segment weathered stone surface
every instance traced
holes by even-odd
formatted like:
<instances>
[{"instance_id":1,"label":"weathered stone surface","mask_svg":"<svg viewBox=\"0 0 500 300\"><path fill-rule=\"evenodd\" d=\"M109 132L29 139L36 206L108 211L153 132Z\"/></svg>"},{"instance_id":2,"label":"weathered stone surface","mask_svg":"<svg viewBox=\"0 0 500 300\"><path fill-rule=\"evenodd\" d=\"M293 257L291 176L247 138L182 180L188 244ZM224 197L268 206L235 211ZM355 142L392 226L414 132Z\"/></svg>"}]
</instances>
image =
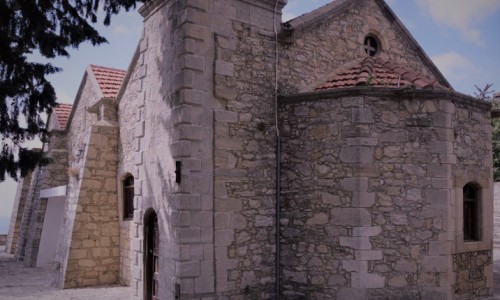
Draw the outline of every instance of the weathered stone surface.
<instances>
[{"instance_id":1,"label":"weathered stone surface","mask_svg":"<svg viewBox=\"0 0 500 300\"><path fill-rule=\"evenodd\" d=\"M335 249L324 261L324 266L333 261L358 259L374 265L369 269L355 261L343 270L331 269L338 273L347 272L351 282L360 288L372 288L376 297L419 297L418 287L442 286L449 287L452 281L444 278L458 274L449 275L452 247L450 242L456 238L451 232L457 208L451 206L457 196L455 176L480 177L475 169L489 168L479 154L488 152L486 144L465 142L455 134L458 129L463 137L476 134L465 128L473 128L476 121L460 118L470 110L475 110L470 106L457 107L453 116L440 115L436 110L442 100L429 98L405 103L366 97L330 99L325 97L314 101L287 103L282 106L282 123L288 128L284 138L287 142L283 162L285 174L281 181L286 183L284 243L296 249L294 258L299 262L301 256L308 255L307 249L318 249L317 245L327 243L328 248ZM333 123L340 131L341 140L333 139L320 143L308 134ZM352 108L368 108L373 117L373 123L354 124ZM312 223L313 216L324 213L329 211L329 222L324 224ZM311 165L328 166L334 176L312 171ZM309 116L305 125L303 117L294 114L295 105ZM490 276L486 266L478 271L484 280ZM489 140L489 132L476 137L480 141ZM287 268L298 271L298 263ZM416 124L415 119L428 121ZM386 292L390 286L396 292ZM306 286L300 290L307 294ZM332 287L324 284L324 290ZM484 294L491 293L485 287ZM364 158L368 163L359 163Z\"/></svg>"},{"instance_id":2,"label":"weathered stone surface","mask_svg":"<svg viewBox=\"0 0 500 300\"><path fill-rule=\"evenodd\" d=\"M279 94L311 91L344 64L366 57L361 45L367 32L376 31L384 45L381 57L436 79L433 67L423 60L420 52L376 1L354 1L351 8L320 21L317 26L294 30L292 41L277 43L280 59L276 62L273 24L274 2L270 0L248 1L155 1L142 11L146 18L138 52L117 105L118 115L111 114L108 106L98 118L82 109L99 101L99 95L85 82L82 98L68 133L68 155L84 149L80 162L68 162L79 167L69 183L68 204L57 268L59 278L67 276L68 286L116 282L133 285L140 296L144 287L145 217L154 210L158 216L160 241L159 262L159 293L162 299L174 299L175 284L181 284L181 299L275 299L275 222L281 223L282 289L285 299L425 299L452 297L447 291L459 291L460 296L472 298L488 294L489 256L479 251L452 254L458 230L453 227L458 218L452 195L460 199L460 176L489 182L491 174L489 111L471 99L443 91L414 91L411 97L404 91L396 95L373 86L355 90L356 95L323 93L308 98L280 99L277 115L281 138L281 219L275 221L276 193L275 63L279 64ZM120 180L127 174L134 175L134 218L123 217ZM119 123L119 129L100 126L104 117ZM478 286L478 295L470 286Z\"/></svg>"},{"instance_id":3,"label":"weathered stone surface","mask_svg":"<svg viewBox=\"0 0 500 300\"><path fill-rule=\"evenodd\" d=\"M344 146L346 147L342 147L340 154L341 161L345 163L369 163L373 162L373 148L357 146Z\"/></svg>"},{"instance_id":4,"label":"weathered stone surface","mask_svg":"<svg viewBox=\"0 0 500 300\"><path fill-rule=\"evenodd\" d=\"M363 208L335 208L330 211L331 219L330 223L332 224L346 226L358 226L356 227L365 226L369 226L372 224L371 220L371 216L368 210Z\"/></svg>"}]
</instances>

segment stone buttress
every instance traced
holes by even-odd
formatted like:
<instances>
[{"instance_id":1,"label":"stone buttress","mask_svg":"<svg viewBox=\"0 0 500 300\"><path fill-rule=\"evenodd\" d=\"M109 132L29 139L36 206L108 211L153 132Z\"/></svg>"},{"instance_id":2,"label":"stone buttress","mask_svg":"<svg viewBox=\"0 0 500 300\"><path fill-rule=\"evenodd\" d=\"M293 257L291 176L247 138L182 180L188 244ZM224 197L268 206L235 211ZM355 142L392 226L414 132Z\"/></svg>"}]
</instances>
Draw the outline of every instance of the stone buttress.
<instances>
[{"instance_id":1,"label":"stone buttress","mask_svg":"<svg viewBox=\"0 0 500 300\"><path fill-rule=\"evenodd\" d=\"M9 231L7 235L6 248L6 252L12 254L16 252L17 243L21 229L21 224L25 209L27 196L33 172L30 172L28 175L21 179L19 181L16 193L16 197L14 202L12 214L10 223L9 227Z\"/></svg>"},{"instance_id":2,"label":"stone buttress","mask_svg":"<svg viewBox=\"0 0 500 300\"><path fill-rule=\"evenodd\" d=\"M69 288L91 286L117 283L119 270L119 242L116 171L118 162L117 154L118 132L116 109L110 99L103 99L89 109L89 112L98 114L97 122L90 127L82 158L71 166L75 171L70 173L69 191L67 196L64 223L62 228L56 257L55 284L63 288Z\"/></svg>"}]
</instances>

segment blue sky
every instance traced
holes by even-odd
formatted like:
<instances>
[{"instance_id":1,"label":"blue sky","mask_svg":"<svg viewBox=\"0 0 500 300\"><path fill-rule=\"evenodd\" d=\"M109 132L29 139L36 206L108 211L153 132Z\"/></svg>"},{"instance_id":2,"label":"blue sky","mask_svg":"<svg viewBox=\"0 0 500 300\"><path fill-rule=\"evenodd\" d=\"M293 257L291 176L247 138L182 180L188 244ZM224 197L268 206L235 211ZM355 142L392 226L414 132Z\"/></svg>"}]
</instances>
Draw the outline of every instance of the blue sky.
<instances>
[{"instance_id":1,"label":"blue sky","mask_svg":"<svg viewBox=\"0 0 500 300\"><path fill-rule=\"evenodd\" d=\"M422 47L457 91L471 95L476 91L474 85L482 87L487 83L493 83L493 90L500 91L500 0L387 0L387 2ZM134 11L115 16L109 27L98 26L99 31L108 39L110 43L96 47L86 44L71 52L71 58L56 58L52 63L63 68L62 72L50 77L50 80L55 87L59 102L68 103L73 102L86 67L90 64L101 65L123 69L127 68L140 37L142 29L142 19L138 13ZM289 0L283 12L284 20L298 16L330 2L330 0ZM0 184L0 216L10 216L16 189L16 183L9 180Z\"/></svg>"}]
</instances>

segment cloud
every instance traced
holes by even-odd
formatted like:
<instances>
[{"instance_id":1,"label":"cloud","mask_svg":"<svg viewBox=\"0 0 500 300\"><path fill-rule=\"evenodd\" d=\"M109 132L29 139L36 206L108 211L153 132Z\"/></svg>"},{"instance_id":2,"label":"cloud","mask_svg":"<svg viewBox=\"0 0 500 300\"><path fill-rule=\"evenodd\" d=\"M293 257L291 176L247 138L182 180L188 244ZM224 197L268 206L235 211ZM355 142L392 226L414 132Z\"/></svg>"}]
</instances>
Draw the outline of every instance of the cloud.
<instances>
[{"instance_id":1,"label":"cloud","mask_svg":"<svg viewBox=\"0 0 500 300\"><path fill-rule=\"evenodd\" d=\"M113 26L113 34L118 35L127 35L131 32L129 28L124 25L120 24Z\"/></svg>"},{"instance_id":2,"label":"cloud","mask_svg":"<svg viewBox=\"0 0 500 300\"><path fill-rule=\"evenodd\" d=\"M479 30L475 28L476 25L490 16L495 13L496 10L500 9L500 1L496 0L416 0L417 4L423 9L429 12L435 21L441 24L460 31L465 39L476 44L483 47L484 43L483 36Z\"/></svg>"},{"instance_id":3,"label":"cloud","mask_svg":"<svg viewBox=\"0 0 500 300\"><path fill-rule=\"evenodd\" d=\"M56 92L57 102L60 103L66 103L71 104L74 102L71 96L66 92L57 88L56 87Z\"/></svg>"},{"instance_id":4,"label":"cloud","mask_svg":"<svg viewBox=\"0 0 500 300\"><path fill-rule=\"evenodd\" d=\"M472 62L462 55L458 53L454 52L446 53L434 56L431 58L436 65L446 78L451 79L461 80L466 79L471 79L477 76L478 70L476 66Z\"/></svg>"}]
</instances>

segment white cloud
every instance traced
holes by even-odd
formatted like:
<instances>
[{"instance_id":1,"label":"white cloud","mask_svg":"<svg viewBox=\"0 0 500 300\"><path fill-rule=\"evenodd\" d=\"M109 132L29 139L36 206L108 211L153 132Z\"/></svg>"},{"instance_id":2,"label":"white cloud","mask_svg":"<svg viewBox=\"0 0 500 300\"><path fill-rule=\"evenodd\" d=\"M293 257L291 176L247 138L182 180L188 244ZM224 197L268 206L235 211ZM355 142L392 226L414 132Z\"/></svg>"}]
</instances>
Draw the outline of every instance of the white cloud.
<instances>
[{"instance_id":1,"label":"white cloud","mask_svg":"<svg viewBox=\"0 0 500 300\"><path fill-rule=\"evenodd\" d=\"M478 45L483 46L484 42L482 34L475 26L482 21L500 9L500 0L416 0L417 4L423 9L429 12L435 21L446 26L459 30L466 40L470 41Z\"/></svg>"},{"instance_id":2,"label":"white cloud","mask_svg":"<svg viewBox=\"0 0 500 300\"><path fill-rule=\"evenodd\" d=\"M120 24L113 26L113 34L118 35L127 35L131 32L129 28L124 25Z\"/></svg>"},{"instance_id":3,"label":"white cloud","mask_svg":"<svg viewBox=\"0 0 500 300\"><path fill-rule=\"evenodd\" d=\"M431 57L433 61L446 78L451 79L461 80L466 79L472 79L477 75L478 71L477 67L469 60L461 54L454 52L450 52L442 54Z\"/></svg>"},{"instance_id":4,"label":"white cloud","mask_svg":"<svg viewBox=\"0 0 500 300\"><path fill-rule=\"evenodd\" d=\"M56 93L57 101L59 103L66 103L71 104L74 102L71 96L66 92L57 88L55 89Z\"/></svg>"}]
</instances>

